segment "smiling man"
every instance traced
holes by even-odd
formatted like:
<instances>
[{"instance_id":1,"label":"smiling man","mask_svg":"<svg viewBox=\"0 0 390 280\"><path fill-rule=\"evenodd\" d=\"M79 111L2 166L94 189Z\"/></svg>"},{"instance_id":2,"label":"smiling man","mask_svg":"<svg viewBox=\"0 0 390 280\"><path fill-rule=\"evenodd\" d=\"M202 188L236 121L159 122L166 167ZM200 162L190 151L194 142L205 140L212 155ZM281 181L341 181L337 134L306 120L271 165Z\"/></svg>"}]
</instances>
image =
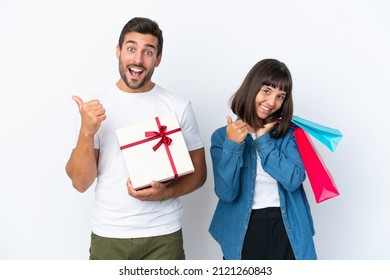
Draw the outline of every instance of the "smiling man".
<instances>
[{"instance_id":1,"label":"smiling man","mask_svg":"<svg viewBox=\"0 0 390 280\"><path fill-rule=\"evenodd\" d=\"M135 32L128 32L117 47L117 57L119 61L119 70L121 78L117 85L122 90L126 92L145 92L150 90L154 87L154 83L151 80L154 70L160 63L162 55L162 50L158 48L158 38L150 34L143 34Z\"/></svg>"},{"instance_id":2,"label":"smiling man","mask_svg":"<svg viewBox=\"0 0 390 280\"><path fill-rule=\"evenodd\" d=\"M163 36L158 24L150 19L137 17L130 20L124 27L120 35L116 51L119 64L120 79L117 83L92 100L85 102L78 96L72 97L77 104L81 117L77 127L76 144L66 165L66 171L75 189L84 193L96 180L90 253L90 259L185 259L181 227L182 207L179 197L195 190L203 185L207 177L204 149L193 110L189 101L175 96L151 81L155 69L161 63L163 44ZM144 121L171 112L175 113L182 131L195 171L191 174L176 179L168 183L150 182L150 187L140 190L134 190L128 177L127 171L115 133L116 129Z\"/></svg>"}]
</instances>

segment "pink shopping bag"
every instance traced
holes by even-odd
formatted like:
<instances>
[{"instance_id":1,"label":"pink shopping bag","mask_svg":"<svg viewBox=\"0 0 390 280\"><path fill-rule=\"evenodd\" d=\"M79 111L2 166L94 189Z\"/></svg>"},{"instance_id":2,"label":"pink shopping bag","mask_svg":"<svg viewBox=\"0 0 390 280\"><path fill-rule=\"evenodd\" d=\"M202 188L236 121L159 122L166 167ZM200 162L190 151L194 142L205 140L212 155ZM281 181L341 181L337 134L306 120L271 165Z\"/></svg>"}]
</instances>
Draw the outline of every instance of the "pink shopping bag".
<instances>
[{"instance_id":1,"label":"pink shopping bag","mask_svg":"<svg viewBox=\"0 0 390 280\"><path fill-rule=\"evenodd\" d=\"M294 134L298 148L300 154L306 170L307 175L317 203L330 199L339 195L338 191L331 175L327 169L320 156L317 152L310 138L307 134L303 129L298 127L294 130Z\"/></svg>"}]
</instances>

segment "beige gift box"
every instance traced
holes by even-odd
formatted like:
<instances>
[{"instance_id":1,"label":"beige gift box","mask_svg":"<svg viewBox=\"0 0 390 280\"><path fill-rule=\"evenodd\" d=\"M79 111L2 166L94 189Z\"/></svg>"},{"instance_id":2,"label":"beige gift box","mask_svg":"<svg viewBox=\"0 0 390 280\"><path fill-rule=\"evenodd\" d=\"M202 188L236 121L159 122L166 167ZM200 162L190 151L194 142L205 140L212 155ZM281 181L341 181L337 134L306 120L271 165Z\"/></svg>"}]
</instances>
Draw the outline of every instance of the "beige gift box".
<instances>
[{"instance_id":1,"label":"beige gift box","mask_svg":"<svg viewBox=\"0 0 390 280\"><path fill-rule=\"evenodd\" d=\"M134 189L140 189L149 186L152 180L163 182L194 172L194 168L183 136L176 117L174 113L169 114L160 116L153 119L140 123L122 128L116 130L118 140L128 171L129 177L132 183Z\"/></svg>"}]
</instances>

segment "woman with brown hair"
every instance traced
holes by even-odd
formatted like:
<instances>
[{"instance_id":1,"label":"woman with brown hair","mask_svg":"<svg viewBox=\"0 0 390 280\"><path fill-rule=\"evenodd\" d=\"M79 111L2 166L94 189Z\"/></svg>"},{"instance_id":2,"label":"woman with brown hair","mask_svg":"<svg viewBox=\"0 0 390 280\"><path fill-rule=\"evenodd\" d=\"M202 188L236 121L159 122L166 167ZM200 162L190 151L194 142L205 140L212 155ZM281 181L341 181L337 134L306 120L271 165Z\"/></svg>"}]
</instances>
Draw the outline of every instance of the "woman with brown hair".
<instances>
[{"instance_id":1,"label":"woman with brown hair","mask_svg":"<svg viewBox=\"0 0 390 280\"><path fill-rule=\"evenodd\" d=\"M293 113L292 80L290 72L284 63L274 59L264 59L254 65L231 100L231 109L238 118L234 121L227 115L227 125L216 130L211 137L211 154L214 174L215 192L219 199L209 230L214 239L220 244L225 259L317 259L313 240L314 232L313 221L303 185L305 178L305 170L290 126Z\"/></svg>"}]
</instances>

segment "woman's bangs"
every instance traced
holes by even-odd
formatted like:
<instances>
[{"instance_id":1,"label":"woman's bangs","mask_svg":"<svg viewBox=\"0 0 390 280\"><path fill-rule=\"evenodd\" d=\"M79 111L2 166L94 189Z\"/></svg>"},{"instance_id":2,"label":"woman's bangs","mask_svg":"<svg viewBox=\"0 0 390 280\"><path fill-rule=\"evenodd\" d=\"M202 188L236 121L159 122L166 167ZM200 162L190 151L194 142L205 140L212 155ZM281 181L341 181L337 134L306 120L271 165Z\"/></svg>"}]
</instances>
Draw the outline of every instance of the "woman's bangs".
<instances>
[{"instance_id":1,"label":"woman's bangs","mask_svg":"<svg viewBox=\"0 0 390 280\"><path fill-rule=\"evenodd\" d=\"M268 78L264 83L264 85L270 86L274 88L278 88L278 89L287 93L290 93L292 89L292 85L291 81L288 76L282 75L282 73L279 73L279 75L275 75L268 77Z\"/></svg>"}]
</instances>

